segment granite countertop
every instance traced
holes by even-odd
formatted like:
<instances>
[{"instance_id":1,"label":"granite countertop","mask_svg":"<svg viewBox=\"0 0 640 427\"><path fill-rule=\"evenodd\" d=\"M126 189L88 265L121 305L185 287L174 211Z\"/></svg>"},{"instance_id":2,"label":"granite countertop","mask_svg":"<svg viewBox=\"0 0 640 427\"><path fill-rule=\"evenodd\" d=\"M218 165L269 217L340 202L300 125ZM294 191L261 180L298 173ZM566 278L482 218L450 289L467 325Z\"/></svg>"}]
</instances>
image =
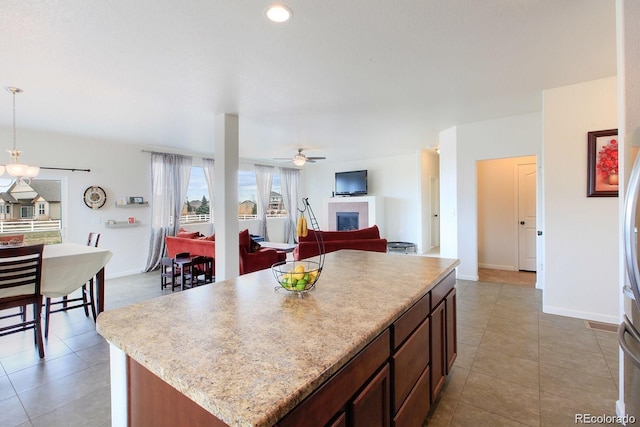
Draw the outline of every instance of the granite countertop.
<instances>
[{"instance_id":1,"label":"granite countertop","mask_svg":"<svg viewBox=\"0 0 640 427\"><path fill-rule=\"evenodd\" d=\"M233 426L269 426L279 420L363 348L458 264L459 260L349 250L327 253L321 276L315 288L302 298L284 289L274 290L277 283L271 271L265 270L102 313L97 319L97 331L110 342L146 368L227 424Z\"/></svg>"}]
</instances>

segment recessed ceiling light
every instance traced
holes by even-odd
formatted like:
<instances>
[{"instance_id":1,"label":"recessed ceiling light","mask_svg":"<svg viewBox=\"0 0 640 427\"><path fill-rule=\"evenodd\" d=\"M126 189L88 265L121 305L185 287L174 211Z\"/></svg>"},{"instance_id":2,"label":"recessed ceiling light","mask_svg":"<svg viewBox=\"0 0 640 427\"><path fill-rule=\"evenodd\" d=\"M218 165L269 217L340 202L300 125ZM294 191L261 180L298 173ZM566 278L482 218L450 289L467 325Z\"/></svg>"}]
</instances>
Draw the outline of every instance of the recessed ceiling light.
<instances>
[{"instance_id":1,"label":"recessed ceiling light","mask_svg":"<svg viewBox=\"0 0 640 427\"><path fill-rule=\"evenodd\" d=\"M275 4L270 6L266 9L265 13L268 19L274 22L281 23L290 20L293 14L290 8L284 5L280 4Z\"/></svg>"}]
</instances>

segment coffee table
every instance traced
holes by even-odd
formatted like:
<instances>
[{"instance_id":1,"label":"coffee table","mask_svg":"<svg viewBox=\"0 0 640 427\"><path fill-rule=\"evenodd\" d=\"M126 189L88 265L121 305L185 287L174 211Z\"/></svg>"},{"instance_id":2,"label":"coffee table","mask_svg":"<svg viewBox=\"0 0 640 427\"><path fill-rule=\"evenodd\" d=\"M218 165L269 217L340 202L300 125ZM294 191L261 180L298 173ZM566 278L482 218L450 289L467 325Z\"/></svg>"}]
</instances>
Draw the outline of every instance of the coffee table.
<instances>
[{"instance_id":1,"label":"coffee table","mask_svg":"<svg viewBox=\"0 0 640 427\"><path fill-rule=\"evenodd\" d=\"M297 245L297 244L282 243L274 242L268 242L262 241L264 242L259 242L259 243L261 247L274 249L288 253L293 252L293 251Z\"/></svg>"},{"instance_id":2,"label":"coffee table","mask_svg":"<svg viewBox=\"0 0 640 427\"><path fill-rule=\"evenodd\" d=\"M408 253L408 249L412 248L414 253L415 251L415 244L410 242L407 242L396 241L392 242L387 242L387 247L388 251L397 250L404 250L405 255L406 254Z\"/></svg>"}]
</instances>

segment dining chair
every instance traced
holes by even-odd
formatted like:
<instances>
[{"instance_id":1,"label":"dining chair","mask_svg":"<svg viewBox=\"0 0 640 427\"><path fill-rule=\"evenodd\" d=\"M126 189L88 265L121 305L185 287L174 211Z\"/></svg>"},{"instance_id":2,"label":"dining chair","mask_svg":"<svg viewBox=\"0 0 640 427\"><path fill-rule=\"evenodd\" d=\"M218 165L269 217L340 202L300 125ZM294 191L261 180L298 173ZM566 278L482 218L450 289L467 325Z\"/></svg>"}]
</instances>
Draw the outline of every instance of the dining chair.
<instances>
[{"instance_id":1,"label":"dining chair","mask_svg":"<svg viewBox=\"0 0 640 427\"><path fill-rule=\"evenodd\" d=\"M212 283L214 281L213 272L213 258L205 256L197 256L192 259L190 267L190 271L186 279L190 281L191 287L198 286L204 284Z\"/></svg>"},{"instance_id":2,"label":"dining chair","mask_svg":"<svg viewBox=\"0 0 640 427\"><path fill-rule=\"evenodd\" d=\"M44 358L44 348L42 335L41 320L42 298L41 287L42 255L44 244L37 245L0 249L0 310L11 309L18 307L33 306L33 319L31 320L21 317L19 322L0 327L0 336L6 335L33 329L35 342L40 358Z\"/></svg>"},{"instance_id":3,"label":"dining chair","mask_svg":"<svg viewBox=\"0 0 640 427\"><path fill-rule=\"evenodd\" d=\"M89 317L90 311L94 321L96 321L97 316L95 304L94 287L94 278L92 277L88 282L82 285L81 290L81 296L72 298L65 296L55 301L48 297L45 299L45 338L48 338L50 315L51 313L64 312L74 309L83 308L86 316ZM100 239L100 233L89 232L87 242L87 246L97 247ZM61 308L52 309L53 306L61 306Z\"/></svg>"},{"instance_id":4,"label":"dining chair","mask_svg":"<svg viewBox=\"0 0 640 427\"><path fill-rule=\"evenodd\" d=\"M171 290L174 291L176 287L180 286L176 280L180 275L180 273L174 264L172 257L163 257L161 260L161 290L164 290L167 286L171 286Z\"/></svg>"}]
</instances>

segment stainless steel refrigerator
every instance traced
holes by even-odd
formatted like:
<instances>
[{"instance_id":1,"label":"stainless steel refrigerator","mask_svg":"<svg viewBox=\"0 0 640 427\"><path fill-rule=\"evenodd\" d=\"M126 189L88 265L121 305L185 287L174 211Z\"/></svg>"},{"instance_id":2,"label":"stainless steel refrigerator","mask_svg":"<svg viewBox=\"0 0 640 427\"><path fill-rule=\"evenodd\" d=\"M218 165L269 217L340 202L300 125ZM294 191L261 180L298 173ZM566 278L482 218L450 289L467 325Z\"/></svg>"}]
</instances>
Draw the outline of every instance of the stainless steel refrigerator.
<instances>
[{"instance_id":1,"label":"stainless steel refrigerator","mask_svg":"<svg viewBox=\"0 0 640 427\"><path fill-rule=\"evenodd\" d=\"M625 260L628 274L628 282L624 287L624 313L623 320L618 329L618 340L624 356L624 372L623 383L624 393L623 400L618 403L618 416L634 417L636 422L640 419L640 260L638 256L638 246L640 235L640 210L638 206L640 191L640 155L636 160L630 176L629 184L625 198L625 206L623 231L624 235Z\"/></svg>"}]
</instances>

